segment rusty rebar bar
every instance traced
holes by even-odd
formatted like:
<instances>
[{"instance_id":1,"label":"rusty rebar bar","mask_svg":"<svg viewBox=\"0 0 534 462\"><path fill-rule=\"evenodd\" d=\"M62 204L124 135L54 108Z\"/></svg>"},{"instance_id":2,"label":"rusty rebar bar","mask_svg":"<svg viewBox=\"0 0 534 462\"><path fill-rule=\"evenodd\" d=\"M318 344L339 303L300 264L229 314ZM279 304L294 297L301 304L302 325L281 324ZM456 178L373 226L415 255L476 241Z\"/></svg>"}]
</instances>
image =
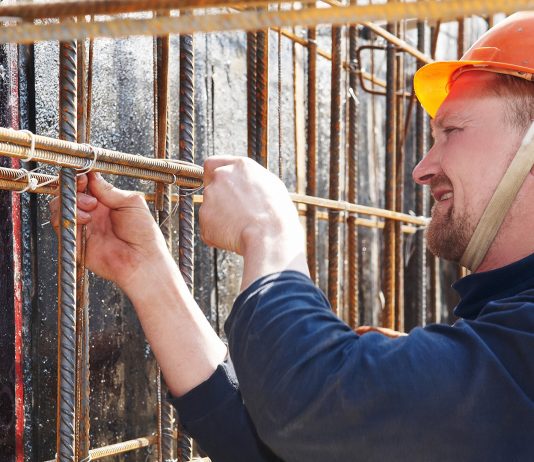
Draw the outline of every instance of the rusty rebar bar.
<instances>
[{"instance_id":1,"label":"rusty rebar bar","mask_svg":"<svg viewBox=\"0 0 534 462\"><path fill-rule=\"evenodd\" d=\"M340 199L340 184L339 180L340 174L341 134L341 48L342 28L337 26L332 28L332 56L331 89L331 105L330 148L329 193L329 198L336 201ZM339 306L339 255L340 237L339 214L338 210L330 210L329 229L328 264L328 297L333 311L338 314Z\"/></svg>"},{"instance_id":2,"label":"rusty rebar bar","mask_svg":"<svg viewBox=\"0 0 534 462\"><path fill-rule=\"evenodd\" d=\"M77 256L76 235L76 171L71 168L62 168L60 172L60 225L58 253L59 257L58 280L58 392L57 457L59 462L75 461L77 456L76 435L76 386L77 382L76 365L76 260ZM59 107L60 122L59 127L59 138L76 142L77 87L76 50L76 42L60 42Z\"/></svg>"},{"instance_id":3,"label":"rusty rebar bar","mask_svg":"<svg viewBox=\"0 0 534 462\"><path fill-rule=\"evenodd\" d=\"M386 51L387 78L386 97L386 140L385 197L386 209L396 210L396 95L396 56L395 47L389 42ZM395 223L387 220L384 232L384 250L383 261L385 302L382 319L382 326L395 329L395 301L396 279L395 248Z\"/></svg>"},{"instance_id":4,"label":"rusty rebar bar","mask_svg":"<svg viewBox=\"0 0 534 462\"><path fill-rule=\"evenodd\" d=\"M396 85L397 94L396 99L396 121L395 125L396 129L396 168L395 166L396 185L395 196L396 210L402 213L404 200L405 165L404 146L405 139L403 135L404 130L405 100L404 96L405 90L404 59L402 54L398 53L396 57L397 80ZM404 275L405 271L404 252L404 237L402 232L400 222L395 222L395 270L396 274L395 293L395 331L404 332ZM402 24L398 24L399 30L402 28Z\"/></svg>"},{"instance_id":5,"label":"rusty rebar bar","mask_svg":"<svg viewBox=\"0 0 534 462\"><path fill-rule=\"evenodd\" d=\"M462 16L499 13L511 13L519 10L531 8L530 0L487 0L483 2L479 0L450 0L443 2L431 1L378 3L326 8L315 8L272 11L265 9L258 11L246 11L238 14L225 12L209 14L193 15L189 17L177 16L144 19L118 18L87 23L59 24L53 23L35 24L27 23L0 28L0 43L17 43L26 44L42 40L55 40L64 41L100 37L110 37L115 38L135 35L154 36L172 34L184 34L243 30L245 31L266 29L270 27L291 27L297 25L307 27L322 24L331 24L338 25L362 21L398 21L406 19L420 18L449 20Z\"/></svg>"},{"instance_id":6,"label":"rusty rebar bar","mask_svg":"<svg viewBox=\"0 0 534 462\"><path fill-rule=\"evenodd\" d=\"M160 10L170 10L174 9L185 10L191 8L231 7L242 5L249 7L254 6L267 6L276 2L272 0L159 0L83 0L75 1L30 2L26 2L15 5L0 5L0 17L18 17L26 19L51 18L57 18L88 15L110 15ZM301 0L302 4L315 0ZM286 0L282 3L292 3Z\"/></svg>"},{"instance_id":7,"label":"rusty rebar bar","mask_svg":"<svg viewBox=\"0 0 534 462\"><path fill-rule=\"evenodd\" d=\"M194 103L195 93L195 68L194 37L190 35L181 35L180 40L180 117L179 134L180 160L190 163L194 163L195 157L195 107ZM179 267L186 284L192 293L194 288L194 211L193 198L189 195L180 196L179 207ZM190 438L180 429L178 440L178 462L189 461L192 456L192 446Z\"/></svg>"},{"instance_id":8,"label":"rusty rebar bar","mask_svg":"<svg viewBox=\"0 0 534 462\"><path fill-rule=\"evenodd\" d=\"M349 77L348 138L348 185L347 198L350 203L358 203L358 156L358 131L359 127L358 114L359 110L358 91L358 76L356 75L357 45L357 39L358 31L355 25L349 26L349 61L354 65ZM347 221L348 245L348 323L351 328L356 328L359 324L359 252L358 237L357 214L349 214ZM355 0L351 1L355 4Z\"/></svg>"},{"instance_id":9,"label":"rusty rebar bar","mask_svg":"<svg viewBox=\"0 0 534 462\"><path fill-rule=\"evenodd\" d=\"M90 397L89 368L89 313L88 309L89 291L89 274L85 266L86 256L86 225L81 227L79 256L77 260L77 286L76 290L77 300L76 320L77 342L76 368L77 376L76 420L77 460L87 460L90 448L90 430L89 401ZM88 106L89 92L86 66L87 60L85 43L80 40L77 45L77 143L84 143L88 141L86 132L91 129L88 120ZM85 18L78 18L79 21Z\"/></svg>"},{"instance_id":10,"label":"rusty rebar bar","mask_svg":"<svg viewBox=\"0 0 534 462\"><path fill-rule=\"evenodd\" d=\"M416 314L416 323L422 327L425 323L425 316L427 309L427 296L428 278L426 257L427 253L426 246L426 237L424 233L419 233L416 237L415 255L416 265ZM421 161L427 150L427 135L426 118L424 110L420 104L417 103L415 117L416 117L415 130L416 164ZM427 213L428 205L428 196L423 185L416 184L415 189L416 194L415 199L415 206L416 214L422 215ZM422 21L417 24L418 49L423 50L426 48L426 24Z\"/></svg>"},{"instance_id":11,"label":"rusty rebar bar","mask_svg":"<svg viewBox=\"0 0 534 462\"><path fill-rule=\"evenodd\" d=\"M255 154L257 142L256 140L257 136L256 95L256 65L257 43L257 36L256 32L248 32L247 35L247 114L247 137L248 141L247 148L249 158L256 159L256 154Z\"/></svg>"},{"instance_id":12,"label":"rusty rebar bar","mask_svg":"<svg viewBox=\"0 0 534 462\"><path fill-rule=\"evenodd\" d=\"M257 131L256 140L256 161L266 168L268 168L268 132L269 128L268 119L269 93L269 30L262 30L257 32L256 41L257 43L256 52L256 127Z\"/></svg>"},{"instance_id":13,"label":"rusty rebar bar","mask_svg":"<svg viewBox=\"0 0 534 462\"><path fill-rule=\"evenodd\" d=\"M308 62L307 91L308 107L307 127L306 180L306 194L309 196L317 196L317 45L316 43L317 33L315 28L310 28L307 33L310 44L308 48ZM317 232L316 207L308 207L306 215L307 249L307 258L310 274L310 278L316 283L318 283L317 264Z\"/></svg>"},{"instance_id":14,"label":"rusty rebar bar","mask_svg":"<svg viewBox=\"0 0 534 462\"><path fill-rule=\"evenodd\" d=\"M96 157L98 162L117 166L131 167L158 173L168 173L188 178L201 180L203 176L202 167L182 162L149 158L141 155L124 153L101 148L38 135L34 135L36 149L33 157L35 161L51 163L52 157L44 154L64 154L68 157L79 158L82 162L73 162L73 168L79 168ZM10 156L9 149L5 148L7 143L12 144L13 156L24 159L30 155L31 140L26 132L0 127L0 145L4 155ZM57 157L62 159L67 157Z\"/></svg>"}]
</instances>

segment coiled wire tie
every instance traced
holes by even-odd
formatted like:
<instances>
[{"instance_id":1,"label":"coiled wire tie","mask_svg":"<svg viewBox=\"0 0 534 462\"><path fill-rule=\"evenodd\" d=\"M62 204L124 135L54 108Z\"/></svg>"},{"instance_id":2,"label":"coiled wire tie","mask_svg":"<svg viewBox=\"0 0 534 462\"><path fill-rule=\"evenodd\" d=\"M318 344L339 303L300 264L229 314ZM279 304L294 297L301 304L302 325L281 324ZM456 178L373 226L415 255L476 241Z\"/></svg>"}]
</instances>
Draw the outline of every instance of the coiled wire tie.
<instances>
[{"instance_id":1,"label":"coiled wire tie","mask_svg":"<svg viewBox=\"0 0 534 462\"><path fill-rule=\"evenodd\" d=\"M82 168L78 169L76 169L78 173L77 172L77 176L80 176L86 174L90 172L95 168L98 156L97 150L92 146L88 144L83 145L87 146L93 155L93 158L86 163Z\"/></svg>"},{"instance_id":2,"label":"coiled wire tie","mask_svg":"<svg viewBox=\"0 0 534 462\"><path fill-rule=\"evenodd\" d=\"M32 132L28 130L22 130L19 132L27 134L30 138L30 151L27 156L23 159L25 162L29 162L33 160L35 156L35 147L36 143L35 138L35 134Z\"/></svg>"}]
</instances>

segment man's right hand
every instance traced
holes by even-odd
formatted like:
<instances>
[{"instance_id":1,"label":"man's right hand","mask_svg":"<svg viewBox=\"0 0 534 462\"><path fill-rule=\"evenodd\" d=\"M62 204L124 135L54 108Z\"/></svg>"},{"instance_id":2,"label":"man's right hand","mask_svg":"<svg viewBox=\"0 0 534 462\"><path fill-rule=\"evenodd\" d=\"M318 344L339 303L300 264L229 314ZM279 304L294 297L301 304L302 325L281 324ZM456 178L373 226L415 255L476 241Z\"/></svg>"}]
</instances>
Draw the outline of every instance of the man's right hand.
<instances>
[{"instance_id":1,"label":"man's right hand","mask_svg":"<svg viewBox=\"0 0 534 462\"><path fill-rule=\"evenodd\" d=\"M136 192L119 190L104 180L100 174L91 172L88 176L84 175L78 178L78 226L86 225L86 266L98 276L114 281L125 291L137 274L149 265L167 253L167 249L162 235L150 212L143 196ZM59 229L59 198L55 198L50 202L51 222L57 233ZM83 192L88 185L88 194Z\"/></svg>"}]
</instances>

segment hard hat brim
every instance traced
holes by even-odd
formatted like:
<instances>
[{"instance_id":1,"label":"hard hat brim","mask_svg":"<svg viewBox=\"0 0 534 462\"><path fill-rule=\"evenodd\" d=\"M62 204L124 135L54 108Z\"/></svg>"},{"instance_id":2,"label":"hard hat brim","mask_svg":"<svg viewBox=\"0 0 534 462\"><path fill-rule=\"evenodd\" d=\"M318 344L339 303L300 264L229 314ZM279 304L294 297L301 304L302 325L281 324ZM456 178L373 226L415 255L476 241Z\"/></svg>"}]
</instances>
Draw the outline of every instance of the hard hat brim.
<instances>
[{"instance_id":1,"label":"hard hat brim","mask_svg":"<svg viewBox=\"0 0 534 462\"><path fill-rule=\"evenodd\" d=\"M505 63L501 63L492 61L446 61L430 63L422 67L415 73L414 80L414 90L417 97L423 107L433 119L436 115L437 111L448 95L450 88L450 81L452 76L458 69L468 66L480 67L479 71L484 71L486 67L493 69L500 69L512 71L532 73L534 69Z\"/></svg>"}]
</instances>

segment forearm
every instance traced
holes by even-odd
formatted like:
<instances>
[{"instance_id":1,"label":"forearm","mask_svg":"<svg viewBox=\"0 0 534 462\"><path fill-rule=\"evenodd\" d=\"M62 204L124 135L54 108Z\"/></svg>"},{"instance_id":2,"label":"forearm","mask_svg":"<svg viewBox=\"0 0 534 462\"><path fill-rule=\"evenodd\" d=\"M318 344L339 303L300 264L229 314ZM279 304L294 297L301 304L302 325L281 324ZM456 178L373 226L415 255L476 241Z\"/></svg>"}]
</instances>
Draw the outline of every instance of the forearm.
<instances>
[{"instance_id":1,"label":"forearm","mask_svg":"<svg viewBox=\"0 0 534 462\"><path fill-rule=\"evenodd\" d=\"M213 330L188 289L175 263L169 254L165 253L147 262L124 289L134 306L146 337L157 359L171 393L175 396L181 396L209 378L224 359L227 353L226 347Z\"/></svg>"}]
</instances>

